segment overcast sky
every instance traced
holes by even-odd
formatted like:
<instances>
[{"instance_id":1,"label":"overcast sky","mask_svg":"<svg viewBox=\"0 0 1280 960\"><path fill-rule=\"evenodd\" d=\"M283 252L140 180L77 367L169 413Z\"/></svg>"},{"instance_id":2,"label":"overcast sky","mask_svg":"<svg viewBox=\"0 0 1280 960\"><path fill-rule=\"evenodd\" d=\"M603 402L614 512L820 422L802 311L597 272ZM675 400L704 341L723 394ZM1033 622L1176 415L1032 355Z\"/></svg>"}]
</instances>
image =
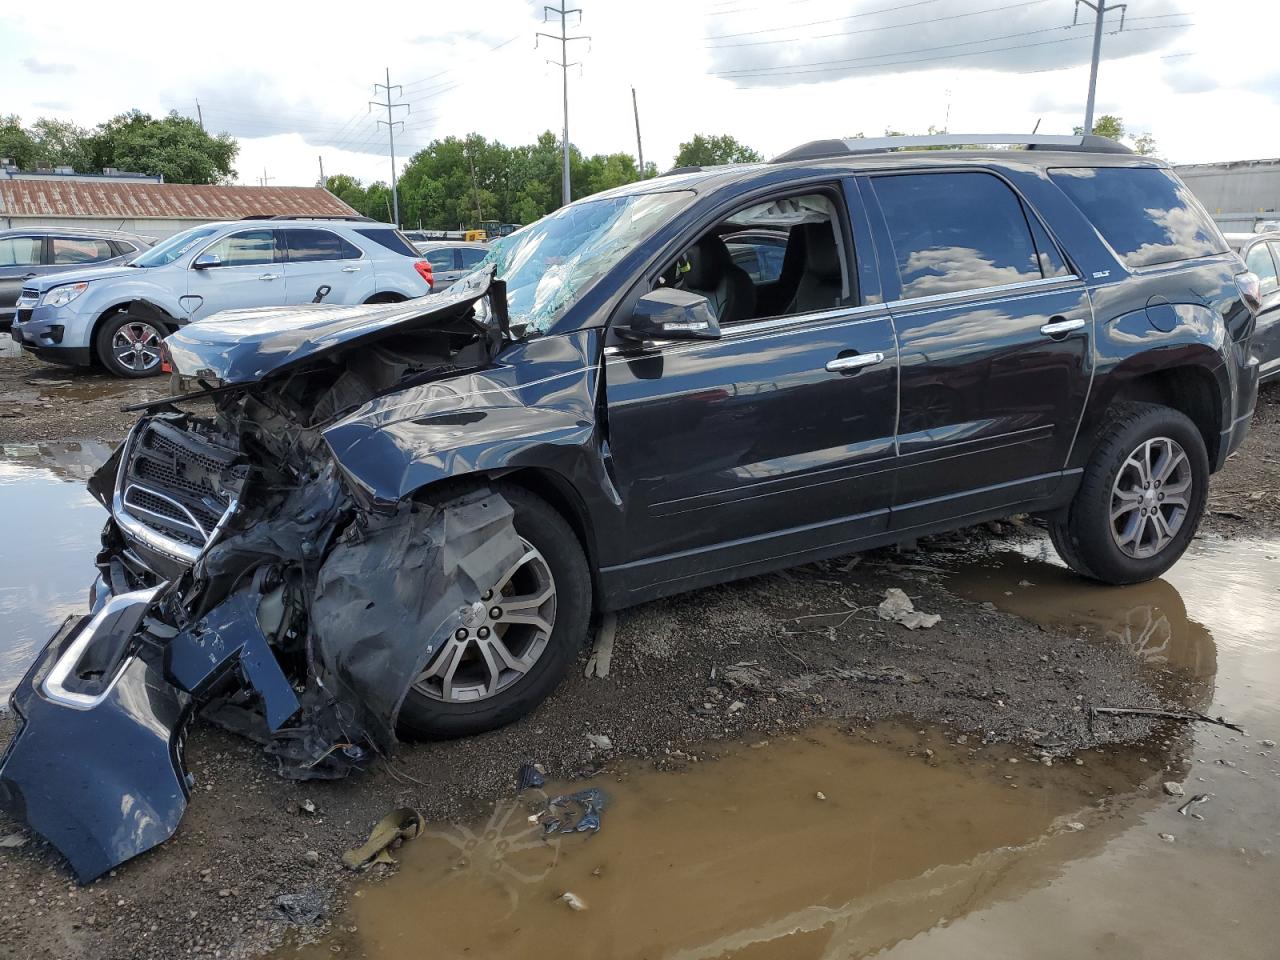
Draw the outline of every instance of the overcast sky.
<instances>
[{"instance_id":1,"label":"overcast sky","mask_svg":"<svg viewBox=\"0 0 1280 960\"><path fill-rule=\"evenodd\" d=\"M264 170L272 185L314 183L321 155L326 173L347 172L365 180L390 178L386 133L366 104L389 67L406 128L396 136L399 161L434 138L475 132L510 143L530 142L541 130L561 128L561 71L545 61L560 56L559 44L533 38L538 30L557 34L560 22L542 24L542 5L520 0L420 4L346 3L271 4L224 1L209 7L135 0L126 6L63 1L52 16L35 3L0 12L0 114L59 117L90 126L130 108L195 115L198 98L207 129L233 133L242 143L237 166L241 182L257 183ZM1093 14L1083 7L1076 27L1072 0L655 0L642 5L614 0L578 0L569 33L592 38L570 44L570 139L587 153L636 150L630 88L637 89L646 159L668 167L680 143L698 132L731 134L769 156L810 139L945 127L954 132L1018 132L1067 133L1083 119ZM1275 0L1130 0L1122 32L1119 12L1108 13L1096 112L1120 114L1130 131L1152 133L1164 158L1180 163L1280 156L1280 61L1270 54L1280 33L1280 3Z\"/></svg>"}]
</instances>

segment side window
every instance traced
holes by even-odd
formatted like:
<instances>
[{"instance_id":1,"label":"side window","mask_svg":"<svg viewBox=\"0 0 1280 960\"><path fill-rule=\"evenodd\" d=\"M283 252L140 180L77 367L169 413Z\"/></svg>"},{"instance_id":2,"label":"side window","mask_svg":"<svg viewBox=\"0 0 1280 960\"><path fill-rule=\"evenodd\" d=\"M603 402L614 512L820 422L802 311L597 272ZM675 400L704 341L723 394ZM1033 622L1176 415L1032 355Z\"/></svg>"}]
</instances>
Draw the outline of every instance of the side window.
<instances>
[{"instance_id":1,"label":"side window","mask_svg":"<svg viewBox=\"0 0 1280 960\"><path fill-rule=\"evenodd\" d=\"M117 256L129 256L137 252L138 248L134 243L128 241L116 240L111 241Z\"/></svg>"},{"instance_id":2,"label":"side window","mask_svg":"<svg viewBox=\"0 0 1280 960\"><path fill-rule=\"evenodd\" d=\"M997 286L1043 278L1041 263L1021 201L1004 182L988 173L958 173L912 174L872 178L873 188L885 218L902 287L901 298L908 299ZM1045 236L1046 250L1053 250Z\"/></svg>"},{"instance_id":3,"label":"side window","mask_svg":"<svg viewBox=\"0 0 1280 960\"><path fill-rule=\"evenodd\" d=\"M41 238L35 237L8 237L0 240L0 267L13 266L36 266L41 264Z\"/></svg>"},{"instance_id":4,"label":"side window","mask_svg":"<svg viewBox=\"0 0 1280 960\"><path fill-rule=\"evenodd\" d=\"M1170 170L1153 167L1079 167L1051 169L1050 177L1088 218L1119 257L1131 268L1179 261L1227 252L1228 248L1217 228L1182 181Z\"/></svg>"},{"instance_id":5,"label":"side window","mask_svg":"<svg viewBox=\"0 0 1280 960\"><path fill-rule=\"evenodd\" d=\"M355 259L361 257L360 250L330 231L315 229L288 229L283 231L288 252L289 262L302 262L329 261L345 259Z\"/></svg>"},{"instance_id":6,"label":"side window","mask_svg":"<svg viewBox=\"0 0 1280 960\"><path fill-rule=\"evenodd\" d=\"M454 262L454 248L434 248L422 255L430 264L434 271L451 271L455 269Z\"/></svg>"},{"instance_id":7,"label":"side window","mask_svg":"<svg viewBox=\"0 0 1280 960\"><path fill-rule=\"evenodd\" d=\"M106 239L59 237L50 238L51 252L50 263L62 265L90 263L102 260L110 259L116 255Z\"/></svg>"},{"instance_id":8,"label":"side window","mask_svg":"<svg viewBox=\"0 0 1280 960\"><path fill-rule=\"evenodd\" d=\"M461 269L468 270L478 265L484 258L487 254L487 250L463 247L458 250L461 260Z\"/></svg>"},{"instance_id":9,"label":"side window","mask_svg":"<svg viewBox=\"0 0 1280 960\"><path fill-rule=\"evenodd\" d=\"M274 231L268 229L247 231L226 236L209 247L206 252L219 258L223 267L271 264L277 260L274 239Z\"/></svg>"},{"instance_id":10,"label":"side window","mask_svg":"<svg viewBox=\"0 0 1280 960\"><path fill-rule=\"evenodd\" d=\"M1247 269L1257 275L1260 281L1261 293L1265 295L1274 292L1279 284L1276 267L1268 242L1260 242L1251 247L1245 259Z\"/></svg>"},{"instance_id":11,"label":"side window","mask_svg":"<svg viewBox=\"0 0 1280 960\"><path fill-rule=\"evenodd\" d=\"M1037 216L1024 206L1024 213L1031 230L1037 253L1038 261L1042 276L1046 278L1053 278L1071 276L1072 272L1064 262L1060 253Z\"/></svg>"},{"instance_id":12,"label":"side window","mask_svg":"<svg viewBox=\"0 0 1280 960\"><path fill-rule=\"evenodd\" d=\"M825 191L759 201L738 210L710 228L663 272L660 283L705 295L723 326L755 318L788 316L850 306L858 301L849 266L849 248L836 200ZM760 252L765 248L747 237L744 242L727 242L724 238L747 232L774 234L786 241L769 260ZM793 248L794 267L783 271L784 253Z\"/></svg>"}]
</instances>

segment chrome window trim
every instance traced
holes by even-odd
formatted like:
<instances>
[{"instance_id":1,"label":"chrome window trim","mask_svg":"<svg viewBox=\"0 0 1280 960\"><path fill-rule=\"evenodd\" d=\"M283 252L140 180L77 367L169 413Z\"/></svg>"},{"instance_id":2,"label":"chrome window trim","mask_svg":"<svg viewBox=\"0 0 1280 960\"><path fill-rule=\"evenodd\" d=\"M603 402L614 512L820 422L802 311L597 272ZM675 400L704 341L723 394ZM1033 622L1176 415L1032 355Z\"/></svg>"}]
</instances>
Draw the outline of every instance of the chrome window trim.
<instances>
[{"instance_id":1,"label":"chrome window trim","mask_svg":"<svg viewBox=\"0 0 1280 960\"><path fill-rule=\"evenodd\" d=\"M747 342L764 338L760 334L784 333L803 328L823 329L844 323L859 323L888 316L885 304L868 304L854 307L840 307L794 315L774 317L735 324L722 331L721 337L707 340L676 340L670 339L646 341L649 351L637 354L636 349L613 345L605 347L603 352L606 358L632 359L639 356L651 355L652 351L672 346L695 347L727 342ZM827 321L836 321L836 323L822 325Z\"/></svg>"},{"instance_id":2,"label":"chrome window trim","mask_svg":"<svg viewBox=\"0 0 1280 960\"><path fill-rule=\"evenodd\" d=\"M1007 284L982 287L931 295L889 301L888 306L911 307L938 304L972 298L1000 297L1004 295L1057 286L1068 287L1084 283L1083 278L1075 274L1069 276L1046 278L1039 278Z\"/></svg>"}]
</instances>

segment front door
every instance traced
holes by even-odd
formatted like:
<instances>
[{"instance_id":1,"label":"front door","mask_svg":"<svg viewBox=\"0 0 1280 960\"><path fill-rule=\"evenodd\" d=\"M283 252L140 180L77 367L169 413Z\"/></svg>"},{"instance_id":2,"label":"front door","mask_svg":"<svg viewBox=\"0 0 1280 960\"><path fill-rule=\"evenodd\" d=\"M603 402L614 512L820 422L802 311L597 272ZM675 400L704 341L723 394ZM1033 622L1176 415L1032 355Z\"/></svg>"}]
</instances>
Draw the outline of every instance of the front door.
<instances>
[{"instance_id":1,"label":"front door","mask_svg":"<svg viewBox=\"0 0 1280 960\"><path fill-rule=\"evenodd\" d=\"M285 304L285 283L283 258L276 246L276 230L259 228L233 233L214 242L194 258L193 265L188 271L188 297L185 302L192 304L191 319L202 319L224 310L276 306ZM201 268L193 266L198 260L210 264Z\"/></svg>"},{"instance_id":2,"label":"front door","mask_svg":"<svg viewBox=\"0 0 1280 960\"><path fill-rule=\"evenodd\" d=\"M853 261L842 197L836 190L778 206L810 221L794 226L790 235L824 239L823 249L810 249L789 312L776 316L751 316L723 323L720 340L609 346L605 364L609 449L626 516L626 568L614 571L632 592L664 591L676 582L720 579L730 570L738 575L886 530L892 493L897 381L896 348L891 317L870 290L859 292L848 268ZM830 202L828 222L821 222L823 203Z\"/></svg>"},{"instance_id":3,"label":"front door","mask_svg":"<svg viewBox=\"0 0 1280 960\"><path fill-rule=\"evenodd\" d=\"M1071 272L1035 213L1003 179L982 171L873 176L864 182L883 216L875 222L881 272L900 345L899 471L892 528L905 530L993 510L1049 494L1057 486L1072 444L1088 390L1093 322L1091 304L1082 279Z\"/></svg>"}]
</instances>

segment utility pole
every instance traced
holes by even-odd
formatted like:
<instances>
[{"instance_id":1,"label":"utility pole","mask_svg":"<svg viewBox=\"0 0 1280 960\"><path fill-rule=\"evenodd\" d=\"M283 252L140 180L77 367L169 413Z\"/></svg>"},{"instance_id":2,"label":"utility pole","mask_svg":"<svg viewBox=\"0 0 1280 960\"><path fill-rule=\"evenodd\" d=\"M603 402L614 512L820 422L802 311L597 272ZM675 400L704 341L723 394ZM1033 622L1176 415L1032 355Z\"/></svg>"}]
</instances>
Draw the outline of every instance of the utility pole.
<instances>
[{"instance_id":1,"label":"utility pole","mask_svg":"<svg viewBox=\"0 0 1280 960\"><path fill-rule=\"evenodd\" d=\"M1079 8L1082 4L1095 12L1095 24L1093 40L1091 67L1083 131L1084 135L1090 135L1093 130L1096 86L1099 67L1104 16L1109 11L1119 9L1121 13L1119 30L1123 30L1125 12L1128 4L1108 4L1106 0L1076 0L1073 26L1078 23Z\"/></svg>"},{"instance_id":2,"label":"utility pole","mask_svg":"<svg viewBox=\"0 0 1280 960\"><path fill-rule=\"evenodd\" d=\"M325 177L323 165L323 159L322 155L318 155L320 178L319 186L323 189L327 189L327 181Z\"/></svg>"},{"instance_id":3,"label":"utility pole","mask_svg":"<svg viewBox=\"0 0 1280 960\"><path fill-rule=\"evenodd\" d=\"M267 169L264 165L263 177L259 178L260 186L265 187L269 185L270 180L276 179L267 175Z\"/></svg>"},{"instance_id":4,"label":"utility pole","mask_svg":"<svg viewBox=\"0 0 1280 960\"><path fill-rule=\"evenodd\" d=\"M469 162L474 197L476 205L477 218L476 225L479 228L483 219L478 184L473 156L469 144L464 144L464 151Z\"/></svg>"},{"instance_id":5,"label":"utility pole","mask_svg":"<svg viewBox=\"0 0 1280 960\"><path fill-rule=\"evenodd\" d=\"M577 8L566 9L565 4L566 0L560 0L560 6L556 7L548 5L544 6L544 23L548 22L551 14L559 15L561 30L558 35L539 32L535 36L535 47L538 39L543 37L560 42L561 55L559 60L548 60L547 62L562 68L563 100L563 150L562 173L562 205L571 202L570 172L570 147L568 123L568 97L567 74L568 68L579 63L568 63L567 56L568 43L580 40L591 40L590 36L567 36L567 16L576 13L580 24L582 11Z\"/></svg>"},{"instance_id":6,"label":"utility pole","mask_svg":"<svg viewBox=\"0 0 1280 960\"><path fill-rule=\"evenodd\" d=\"M204 130L204 126L203 121L201 108L197 97L195 101L197 112L198 118L198 122L202 130Z\"/></svg>"},{"instance_id":7,"label":"utility pole","mask_svg":"<svg viewBox=\"0 0 1280 960\"><path fill-rule=\"evenodd\" d=\"M398 91L397 95L403 95L403 88L397 85L393 87L390 83L389 67L386 71L386 84L374 84L375 96L379 89L385 90L386 101L375 100L369 101L369 111L375 105L386 108L387 120L376 120L377 125L385 124L388 128L391 171L392 199L394 208L392 216L395 227L399 226L398 188L397 184L394 139L394 129L397 124L403 129L404 125L403 121L394 119L393 110L402 108L411 113L410 104L392 103L392 90Z\"/></svg>"},{"instance_id":8,"label":"utility pole","mask_svg":"<svg viewBox=\"0 0 1280 960\"><path fill-rule=\"evenodd\" d=\"M640 125L635 87L633 85L631 89L633 104L633 111L635 119L637 146L639 169L639 179L645 179L645 171L641 138Z\"/></svg>"}]
</instances>

